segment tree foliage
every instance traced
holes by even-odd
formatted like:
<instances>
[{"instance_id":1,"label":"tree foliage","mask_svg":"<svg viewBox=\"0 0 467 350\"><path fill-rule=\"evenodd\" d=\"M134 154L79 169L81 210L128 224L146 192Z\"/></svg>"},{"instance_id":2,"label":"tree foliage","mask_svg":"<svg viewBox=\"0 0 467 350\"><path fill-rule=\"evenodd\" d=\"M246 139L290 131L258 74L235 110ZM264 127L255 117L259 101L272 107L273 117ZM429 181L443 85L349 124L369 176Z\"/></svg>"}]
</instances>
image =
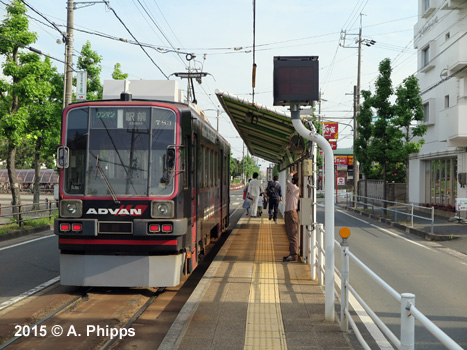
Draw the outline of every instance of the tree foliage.
<instances>
[{"instance_id":1,"label":"tree foliage","mask_svg":"<svg viewBox=\"0 0 467 350\"><path fill-rule=\"evenodd\" d=\"M112 74L112 78L115 80L123 80L127 79L128 75L129 74L125 73L122 72L120 63L116 63L114 66L114 70Z\"/></svg>"},{"instance_id":2,"label":"tree foliage","mask_svg":"<svg viewBox=\"0 0 467 350\"><path fill-rule=\"evenodd\" d=\"M370 146L369 142L373 133L372 116L373 118L371 92L362 89L361 93L364 100L357 116L357 134L358 136L355 141L354 148L355 154L360 166L362 172L367 179L372 166L372 160L368 155Z\"/></svg>"},{"instance_id":3,"label":"tree foliage","mask_svg":"<svg viewBox=\"0 0 467 350\"><path fill-rule=\"evenodd\" d=\"M83 46L81 50L80 55L77 64L78 69L87 72L87 92L86 99L89 101L98 100L102 99L103 91L103 87L100 81L101 68L100 64L102 60L102 56L98 55L98 53L91 48L91 44L88 40ZM76 86L76 79L74 79L75 83Z\"/></svg>"},{"instance_id":4,"label":"tree foliage","mask_svg":"<svg viewBox=\"0 0 467 350\"><path fill-rule=\"evenodd\" d=\"M0 25L0 54L5 58L2 66L4 78L0 79L0 133L3 137L7 148L7 166L13 206L21 203L16 176L16 155L17 149L26 132L26 122L28 115L28 110L31 103L35 102L42 93L41 89L42 83L39 75L35 74L37 70L41 68L41 62L39 57L36 53L23 52L22 48L26 47L35 42L36 34L29 31L25 6L20 0L13 0L6 8L7 14L5 19Z\"/></svg>"},{"instance_id":5,"label":"tree foliage","mask_svg":"<svg viewBox=\"0 0 467 350\"><path fill-rule=\"evenodd\" d=\"M242 161L242 168L244 163L245 178L246 176L247 180L249 178L251 178L254 172L258 172L259 174L259 167L249 155L246 155Z\"/></svg>"},{"instance_id":6,"label":"tree foliage","mask_svg":"<svg viewBox=\"0 0 467 350\"><path fill-rule=\"evenodd\" d=\"M408 161L410 154L418 152L424 143L423 136L426 132L426 126L419 123L423 118L423 108L417 79L413 76L408 77L396 91L396 102L392 105L391 100L394 93L391 80L391 64L389 59L384 59L379 66L379 75L375 84L376 90L373 95L368 91L363 90L362 95L364 99L357 116L358 126L358 134L355 144L356 159L360 162L362 172L366 178L378 178L387 181L404 182L408 171Z\"/></svg>"}]
</instances>

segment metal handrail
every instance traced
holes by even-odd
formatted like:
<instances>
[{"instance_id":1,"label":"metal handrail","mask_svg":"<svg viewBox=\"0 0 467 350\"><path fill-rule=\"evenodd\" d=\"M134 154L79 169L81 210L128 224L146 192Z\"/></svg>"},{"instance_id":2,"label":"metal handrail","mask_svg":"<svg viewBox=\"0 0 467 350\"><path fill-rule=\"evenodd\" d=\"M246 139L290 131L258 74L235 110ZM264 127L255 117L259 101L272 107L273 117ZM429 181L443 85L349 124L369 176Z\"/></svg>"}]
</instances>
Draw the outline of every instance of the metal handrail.
<instances>
[{"instance_id":1,"label":"metal handrail","mask_svg":"<svg viewBox=\"0 0 467 350\"><path fill-rule=\"evenodd\" d=\"M341 305L341 330L348 333L349 328L349 324L361 345L366 349L370 348L361 334L349 311L348 298L349 291L360 304L377 326L398 349L401 349L404 343L404 349L414 350L415 346L414 336L415 332L415 318L434 336L445 346L449 349L456 350L460 350L463 348L458 344L415 307L415 295L408 293L400 294L354 255L349 251L349 247L345 238L341 244L335 239L334 244L339 246L342 251L341 271L339 272L335 266L335 274L341 278L341 295L335 290L333 291ZM349 262L350 258L354 262L389 294L401 304L401 338L399 339L365 302L363 299L349 283ZM325 252L322 246L323 241L319 239L324 230L322 224L317 224L317 244L316 249L317 253L314 259L318 259ZM310 260L311 268L317 268L319 277L325 267ZM318 283L322 286L322 281L318 278Z\"/></svg>"},{"instance_id":2,"label":"metal handrail","mask_svg":"<svg viewBox=\"0 0 467 350\"><path fill-rule=\"evenodd\" d=\"M411 227L414 227L414 218L416 218L429 221L431 224L431 232L433 235L434 229L434 207L427 207L416 205L412 203L409 204L405 203L390 201L372 197L367 197L358 195L356 201L353 193L346 193L347 201L348 206L349 204L349 197L351 198L350 200L358 205L359 203L363 206L371 207L374 214L374 208L380 208L386 211L394 212L396 221L397 221L397 215L400 214L405 215L411 218ZM431 211L430 217L419 216L414 214L414 208ZM375 205L375 200L383 203L394 204L394 208L390 208L382 206ZM397 209L398 206L400 206L410 210L410 213L398 210ZM364 202L360 201L362 199L373 200L373 203Z\"/></svg>"},{"instance_id":3,"label":"metal handrail","mask_svg":"<svg viewBox=\"0 0 467 350\"><path fill-rule=\"evenodd\" d=\"M0 226L10 224L17 224L21 227L24 222L47 218L50 220L54 217L54 211L58 210L58 201L45 199L43 202L14 205L4 206L0 204L0 218L13 219L13 221L0 222ZM33 209L36 205L40 209ZM5 210L9 210L9 213L5 214Z\"/></svg>"},{"instance_id":4,"label":"metal handrail","mask_svg":"<svg viewBox=\"0 0 467 350\"><path fill-rule=\"evenodd\" d=\"M435 337L444 345L450 349L461 350L463 349L455 342L444 332L435 325L412 304L410 304L410 310L409 310L414 317Z\"/></svg>"}]
</instances>

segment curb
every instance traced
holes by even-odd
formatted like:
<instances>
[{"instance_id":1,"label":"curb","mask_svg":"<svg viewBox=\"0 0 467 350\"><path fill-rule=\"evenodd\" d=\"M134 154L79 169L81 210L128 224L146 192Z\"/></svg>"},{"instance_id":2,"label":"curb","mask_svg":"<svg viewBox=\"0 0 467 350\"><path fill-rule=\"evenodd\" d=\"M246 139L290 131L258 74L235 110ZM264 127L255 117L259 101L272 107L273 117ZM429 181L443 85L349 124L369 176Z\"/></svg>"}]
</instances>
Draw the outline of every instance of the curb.
<instances>
[{"instance_id":1,"label":"curb","mask_svg":"<svg viewBox=\"0 0 467 350\"><path fill-rule=\"evenodd\" d=\"M361 211L360 210L345 206L344 208L357 214L370 218L379 222L384 223L390 226L401 230L407 233L413 234L430 241L444 241L461 238L459 235L449 235L437 234L429 232L419 229L393 222L390 220L382 218L372 214Z\"/></svg>"},{"instance_id":2,"label":"curb","mask_svg":"<svg viewBox=\"0 0 467 350\"><path fill-rule=\"evenodd\" d=\"M49 230L51 229L51 225L41 225L43 226L39 226L24 230L20 230L14 231L0 235L0 242L29 235Z\"/></svg>"}]
</instances>

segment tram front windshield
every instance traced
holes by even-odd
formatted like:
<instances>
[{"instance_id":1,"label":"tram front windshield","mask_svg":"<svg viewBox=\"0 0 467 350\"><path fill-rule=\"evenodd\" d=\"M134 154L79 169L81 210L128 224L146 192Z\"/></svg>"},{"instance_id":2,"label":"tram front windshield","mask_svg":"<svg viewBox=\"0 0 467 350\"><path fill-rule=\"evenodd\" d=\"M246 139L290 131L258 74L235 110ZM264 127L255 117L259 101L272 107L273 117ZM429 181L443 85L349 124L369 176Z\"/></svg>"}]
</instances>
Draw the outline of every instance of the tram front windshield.
<instances>
[{"instance_id":1,"label":"tram front windshield","mask_svg":"<svg viewBox=\"0 0 467 350\"><path fill-rule=\"evenodd\" d=\"M100 108L86 107L73 109L68 113L66 121L66 144L70 151L70 163L64 174L64 192L71 195L104 196L109 196L113 194L117 196L170 196L174 190L174 179L167 175L168 170L165 166L166 151L168 146L175 144L175 113L171 110L162 108L140 107L104 107Z\"/></svg>"}]
</instances>

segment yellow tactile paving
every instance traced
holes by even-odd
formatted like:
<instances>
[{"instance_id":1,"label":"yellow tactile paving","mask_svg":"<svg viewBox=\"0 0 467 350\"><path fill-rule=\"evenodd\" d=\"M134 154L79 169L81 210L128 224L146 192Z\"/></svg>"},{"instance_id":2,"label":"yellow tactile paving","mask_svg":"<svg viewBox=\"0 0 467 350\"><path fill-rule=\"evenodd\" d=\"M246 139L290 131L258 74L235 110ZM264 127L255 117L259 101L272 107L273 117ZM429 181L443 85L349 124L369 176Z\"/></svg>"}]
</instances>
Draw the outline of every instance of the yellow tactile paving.
<instances>
[{"instance_id":1,"label":"yellow tactile paving","mask_svg":"<svg viewBox=\"0 0 467 350\"><path fill-rule=\"evenodd\" d=\"M257 248L255 253L254 268L250 288L249 304L248 305L246 331L244 347L245 350L267 349L287 349L286 341L281 311L278 286L276 264L274 260L274 249L271 230L271 225L265 225L261 221L260 231L258 237ZM254 220L262 221L263 219L258 218Z\"/></svg>"}]
</instances>

